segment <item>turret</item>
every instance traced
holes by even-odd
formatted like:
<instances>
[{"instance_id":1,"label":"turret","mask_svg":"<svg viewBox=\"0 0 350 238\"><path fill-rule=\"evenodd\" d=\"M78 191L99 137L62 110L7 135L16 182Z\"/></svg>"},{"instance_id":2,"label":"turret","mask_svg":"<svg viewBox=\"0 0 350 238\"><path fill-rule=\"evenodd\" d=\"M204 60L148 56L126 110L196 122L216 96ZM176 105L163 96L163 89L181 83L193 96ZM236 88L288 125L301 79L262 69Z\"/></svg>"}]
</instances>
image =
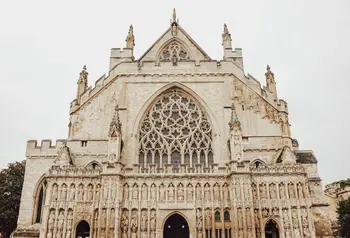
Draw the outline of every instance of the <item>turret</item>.
<instances>
[{"instance_id":1,"label":"turret","mask_svg":"<svg viewBox=\"0 0 350 238\"><path fill-rule=\"evenodd\" d=\"M86 64L85 66L84 64L83 69L80 73L79 79L77 83L78 84L77 88L76 103L76 104L80 104L80 98L83 93L87 90L88 86L88 72L86 70Z\"/></svg>"},{"instance_id":2,"label":"turret","mask_svg":"<svg viewBox=\"0 0 350 238\"><path fill-rule=\"evenodd\" d=\"M239 162L243 160L242 136L242 133L241 124L237 116L237 115L234 104L232 102L231 111L231 118L229 123L230 131L230 141L229 139L231 156L230 160L233 161L237 161Z\"/></svg>"},{"instance_id":3,"label":"turret","mask_svg":"<svg viewBox=\"0 0 350 238\"><path fill-rule=\"evenodd\" d=\"M241 69L244 70L243 64L242 49L240 48L235 48L233 52L232 47L232 40L231 35L226 24L224 24L224 31L222 35L222 44L224 52L224 54L223 59L226 61L233 61L234 64Z\"/></svg>"},{"instance_id":4,"label":"turret","mask_svg":"<svg viewBox=\"0 0 350 238\"><path fill-rule=\"evenodd\" d=\"M129 30L126 40L126 48L123 49L119 48L111 48L110 65L109 70L111 71L115 66L122 62L129 62L134 60L133 49L134 51L135 42L135 38L133 32L133 27L131 24Z\"/></svg>"},{"instance_id":5,"label":"turret","mask_svg":"<svg viewBox=\"0 0 350 238\"><path fill-rule=\"evenodd\" d=\"M278 102L278 98L276 84L275 80L274 75L271 71L269 65L267 65L267 72L265 73L266 81L266 86L269 92L271 92L273 94L273 98L276 105Z\"/></svg>"}]
</instances>

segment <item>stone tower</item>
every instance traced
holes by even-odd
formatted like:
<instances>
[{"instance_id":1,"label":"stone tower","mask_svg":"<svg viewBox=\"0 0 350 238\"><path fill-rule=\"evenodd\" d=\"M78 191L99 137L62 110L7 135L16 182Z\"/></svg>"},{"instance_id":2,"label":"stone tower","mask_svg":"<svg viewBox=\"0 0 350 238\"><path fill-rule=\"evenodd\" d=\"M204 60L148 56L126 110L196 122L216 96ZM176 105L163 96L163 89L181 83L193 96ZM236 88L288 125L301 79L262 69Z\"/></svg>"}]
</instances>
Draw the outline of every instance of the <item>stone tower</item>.
<instances>
[{"instance_id":1,"label":"stone tower","mask_svg":"<svg viewBox=\"0 0 350 238\"><path fill-rule=\"evenodd\" d=\"M76 98L70 104L69 135L67 139L57 140L54 145L50 140L37 141L28 140L26 153L27 161L18 225L14 237L68 238L73 237L156 238L178 236L195 238L272 237L316 237L317 222L327 218L320 179L317 173L317 160L311 151L299 150L297 141L291 137L287 103L278 98L275 77L269 66L266 73L266 87L262 88L260 82L251 76L244 73L242 49L232 49L232 40L226 23L222 34L223 60L212 60L180 25L175 9L169 27L153 45L137 60L134 56L135 37L132 25L126 39L126 48L112 48L111 53L109 74L97 80L94 87L88 87L86 66L80 74Z\"/></svg>"}]
</instances>

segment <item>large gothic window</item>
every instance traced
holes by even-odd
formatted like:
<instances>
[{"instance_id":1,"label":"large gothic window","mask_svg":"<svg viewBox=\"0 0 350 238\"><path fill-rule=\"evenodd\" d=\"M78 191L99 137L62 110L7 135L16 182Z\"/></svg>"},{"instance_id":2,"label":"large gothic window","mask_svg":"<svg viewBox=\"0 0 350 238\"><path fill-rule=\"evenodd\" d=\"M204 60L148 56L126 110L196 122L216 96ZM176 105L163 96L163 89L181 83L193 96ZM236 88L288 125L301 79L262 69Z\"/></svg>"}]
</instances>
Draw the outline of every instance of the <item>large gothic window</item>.
<instances>
[{"instance_id":1,"label":"large gothic window","mask_svg":"<svg viewBox=\"0 0 350 238\"><path fill-rule=\"evenodd\" d=\"M139 153L139 163L143 165L150 164L171 164L175 166L181 164L193 165L198 164L203 164L206 166L213 163L212 138L212 129L205 113L198 103L188 94L178 88L172 88L162 94L155 101L148 110L140 126L139 139L140 146Z\"/></svg>"}]
</instances>

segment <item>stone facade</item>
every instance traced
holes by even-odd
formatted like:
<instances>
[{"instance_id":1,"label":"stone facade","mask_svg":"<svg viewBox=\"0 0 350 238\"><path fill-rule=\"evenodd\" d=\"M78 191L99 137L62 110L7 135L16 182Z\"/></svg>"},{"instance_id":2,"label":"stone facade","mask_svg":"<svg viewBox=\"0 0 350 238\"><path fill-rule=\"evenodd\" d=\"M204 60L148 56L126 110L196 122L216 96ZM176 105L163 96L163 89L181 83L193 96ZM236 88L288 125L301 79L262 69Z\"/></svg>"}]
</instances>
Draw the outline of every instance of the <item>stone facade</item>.
<instances>
[{"instance_id":1,"label":"stone facade","mask_svg":"<svg viewBox=\"0 0 350 238\"><path fill-rule=\"evenodd\" d=\"M187 221L190 238L215 237L267 237L266 226L271 223L277 230L279 237L303 237L330 236L331 234L318 234L316 213L327 219L323 209L328 205L324 200L321 183L317 170L317 161L312 152L299 150L297 141L291 137L287 103L278 98L275 77L268 66L266 74L266 86L262 88L260 83L250 75L245 75L241 49L232 49L231 36L225 24L222 39L224 55L223 60L212 60L181 27L175 12L169 28L137 61L134 57L134 30L131 25L126 41L127 49L112 48L109 75L96 80L94 87L88 87L88 74L85 66L80 74L76 98L70 104L69 139L59 140L54 145L47 139L39 144L32 140L28 141L26 153L27 161L18 225L14 237L76 237L80 228L87 224L90 237L157 238L163 237L165 221L173 214L179 214Z\"/></svg>"}]
</instances>

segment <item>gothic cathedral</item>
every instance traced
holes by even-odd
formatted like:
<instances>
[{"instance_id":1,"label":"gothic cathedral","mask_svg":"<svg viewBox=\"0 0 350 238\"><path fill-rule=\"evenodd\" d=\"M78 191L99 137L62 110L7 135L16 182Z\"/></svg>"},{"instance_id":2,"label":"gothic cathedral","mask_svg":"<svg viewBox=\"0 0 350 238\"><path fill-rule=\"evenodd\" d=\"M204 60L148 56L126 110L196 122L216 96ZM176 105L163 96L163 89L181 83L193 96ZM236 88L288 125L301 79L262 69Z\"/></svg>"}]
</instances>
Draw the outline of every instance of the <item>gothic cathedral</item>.
<instances>
[{"instance_id":1,"label":"gothic cathedral","mask_svg":"<svg viewBox=\"0 0 350 238\"><path fill-rule=\"evenodd\" d=\"M222 36L223 60L212 60L180 25L174 10L170 26L138 60L134 56L134 33L131 25L126 40L126 49L116 48L111 49L109 74L98 79L92 88L88 86L88 73L85 65L79 76L76 96L70 105L69 135L67 139L57 140L54 144L49 140L44 140L39 144L32 139L27 142L26 154L27 162L17 229L13 235L17 238L37 237L44 238L198 238L300 238L331 237L321 181L317 171L317 161L312 151L299 150L297 140L291 137L287 102L278 98L275 77L268 65L266 71L266 86L262 87L259 81L244 72L242 52L239 48L232 49L231 36L225 23Z\"/></svg>"}]
</instances>

